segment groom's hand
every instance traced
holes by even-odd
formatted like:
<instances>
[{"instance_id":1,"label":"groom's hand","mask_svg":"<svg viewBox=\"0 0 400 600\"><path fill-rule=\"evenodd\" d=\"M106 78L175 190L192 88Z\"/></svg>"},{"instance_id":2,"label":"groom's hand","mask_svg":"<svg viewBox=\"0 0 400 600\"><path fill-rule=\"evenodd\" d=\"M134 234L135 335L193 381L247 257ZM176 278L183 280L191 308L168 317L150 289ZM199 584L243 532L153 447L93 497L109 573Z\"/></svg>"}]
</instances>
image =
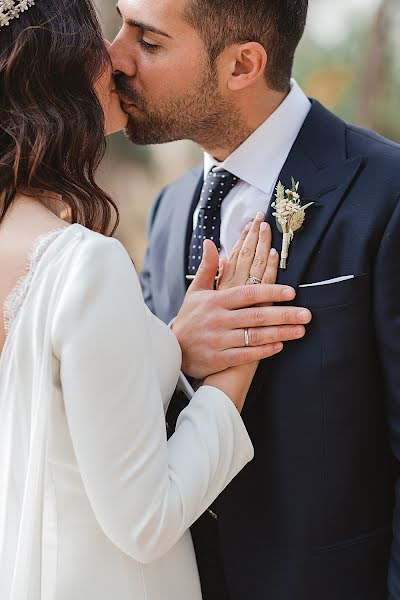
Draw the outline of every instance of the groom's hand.
<instances>
[{"instance_id":1,"label":"groom's hand","mask_svg":"<svg viewBox=\"0 0 400 600\"><path fill-rule=\"evenodd\" d=\"M283 342L302 338L305 334L305 325L311 321L313 315L306 309L288 306L256 306L264 304L287 302L295 299L295 290L291 287L279 285L248 285L221 291L214 291L213 287L218 266L218 254L211 243L205 245L203 261L195 280L189 289L181 309L172 327L182 348L183 356L182 370L189 376L202 380L211 374L222 371L230 367L251 363L275 355ZM249 330L249 347L245 347L245 329Z\"/></svg>"}]
</instances>

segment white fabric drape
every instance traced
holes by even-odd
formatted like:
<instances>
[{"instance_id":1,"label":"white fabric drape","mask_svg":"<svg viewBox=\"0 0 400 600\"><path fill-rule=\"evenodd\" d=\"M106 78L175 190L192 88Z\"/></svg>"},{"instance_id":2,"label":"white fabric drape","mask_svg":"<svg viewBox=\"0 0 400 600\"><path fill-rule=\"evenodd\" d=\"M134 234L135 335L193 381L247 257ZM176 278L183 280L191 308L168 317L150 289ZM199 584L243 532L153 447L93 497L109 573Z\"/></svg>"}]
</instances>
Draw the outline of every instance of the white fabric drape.
<instances>
[{"instance_id":1,"label":"white fabric drape","mask_svg":"<svg viewBox=\"0 0 400 600\"><path fill-rule=\"evenodd\" d=\"M41 594L42 562L41 558L42 544L42 522L44 507L44 492L46 480L48 428L51 389L47 383L52 375L51 322L61 289L66 266L71 261L79 239L79 235L58 258L55 272L59 273L54 282L54 286L50 289L45 278L41 280L42 272L46 269L48 256L44 256L35 273L31 288L25 301L29 301L29 293L33 290L37 299L34 305L36 309L31 318L35 325L31 330L33 337L24 339L22 352L14 347L14 339L21 335L21 320L18 314L12 326L0 359L0 377L2 392L0 399L0 421L2 434L0 438L0 491L0 546L0 588L3 600L40 600ZM17 376L26 383L20 387L14 384Z\"/></svg>"}]
</instances>

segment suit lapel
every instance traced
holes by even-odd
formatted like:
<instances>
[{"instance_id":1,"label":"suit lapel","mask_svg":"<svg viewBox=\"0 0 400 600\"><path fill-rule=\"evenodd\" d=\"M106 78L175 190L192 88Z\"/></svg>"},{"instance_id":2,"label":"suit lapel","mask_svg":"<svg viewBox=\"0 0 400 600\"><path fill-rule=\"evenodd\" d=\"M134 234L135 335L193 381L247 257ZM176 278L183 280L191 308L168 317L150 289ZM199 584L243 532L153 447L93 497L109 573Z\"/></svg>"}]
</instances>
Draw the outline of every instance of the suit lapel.
<instances>
[{"instance_id":1,"label":"suit lapel","mask_svg":"<svg viewBox=\"0 0 400 600\"><path fill-rule=\"evenodd\" d=\"M278 283L291 285L296 288L301 284L304 273L310 260L351 184L362 164L362 157L347 159L345 141L345 124L316 102L313 102L312 108L281 172L279 179L286 188L290 187L292 177L300 183L299 191L303 204L309 201L315 201L314 205L307 209L305 223L302 229L296 233L290 246L287 270L279 270ZM272 214L274 210L270 204L266 219L271 226L273 234L273 245L280 253L282 244L282 236L279 232Z\"/></svg>"},{"instance_id":2,"label":"suit lapel","mask_svg":"<svg viewBox=\"0 0 400 600\"><path fill-rule=\"evenodd\" d=\"M171 314L176 315L180 309L187 289L185 277L186 265L191 234L192 234L192 218L194 210L198 202L203 182L203 168L200 166L193 170L185 177L172 187L172 191L174 198L170 201L173 208L170 218L171 218L172 233L169 245L167 250L166 267L169 273L167 278L170 302L171 302Z\"/></svg>"}]
</instances>

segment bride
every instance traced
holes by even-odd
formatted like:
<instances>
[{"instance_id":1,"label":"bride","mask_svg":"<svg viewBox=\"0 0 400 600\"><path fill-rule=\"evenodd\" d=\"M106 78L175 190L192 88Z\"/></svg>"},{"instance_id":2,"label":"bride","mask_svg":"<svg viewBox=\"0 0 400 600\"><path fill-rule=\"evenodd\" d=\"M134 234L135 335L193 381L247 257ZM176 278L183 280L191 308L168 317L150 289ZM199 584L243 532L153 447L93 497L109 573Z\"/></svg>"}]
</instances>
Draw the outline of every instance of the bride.
<instances>
[{"instance_id":1,"label":"bride","mask_svg":"<svg viewBox=\"0 0 400 600\"><path fill-rule=\"evenodd\" d=\"M110 63L91 0L23 0L1 0L0 9L0 301L4 307L4 324L0 329L0 593L1 600L201 600L201 590L189 528L253 456L253 449L240 414L258 362L208 377L178 420L176 432L167 443L164 414L177 382L182 356L174 334L146 310L132 262L120 243L111 238L118 219L116 206L94 182L94 172L104 149L104 122L107 133L124 127L126 120L112 82ZM270 233L260 217L244 232L219 279L219 291L246 283L255 254L261 280L275 282L277 260L270 250ZM270 301L285 300L282 286L270 286ZM216 248L206 241L204 262L215 256ZM281 351L282 343L264 350L264 357Z\"/></svg>"}]
</instances>

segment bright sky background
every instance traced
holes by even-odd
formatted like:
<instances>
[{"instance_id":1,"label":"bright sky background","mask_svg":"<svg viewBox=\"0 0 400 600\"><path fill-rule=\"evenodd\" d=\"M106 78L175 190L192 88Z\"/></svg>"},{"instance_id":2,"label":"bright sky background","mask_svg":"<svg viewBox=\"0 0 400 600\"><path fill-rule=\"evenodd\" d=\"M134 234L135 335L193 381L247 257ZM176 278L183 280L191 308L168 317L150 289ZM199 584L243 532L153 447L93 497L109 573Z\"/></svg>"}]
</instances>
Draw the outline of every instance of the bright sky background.
<instances>
[{"instance_id":1,"label":"bright sky background","mask_svg":"<svg viewBox=\"0 0 400 600\"><path fill-rule=\"evenodd\" d=\"M327 47L333 47L345 40L350 32L354 27L355 20L361 20L370 19L375 13L381 1L382 0L310 0L310 5L308 23L308 35L312 37L319 45Z\"/></svg>"}]
</instances>

